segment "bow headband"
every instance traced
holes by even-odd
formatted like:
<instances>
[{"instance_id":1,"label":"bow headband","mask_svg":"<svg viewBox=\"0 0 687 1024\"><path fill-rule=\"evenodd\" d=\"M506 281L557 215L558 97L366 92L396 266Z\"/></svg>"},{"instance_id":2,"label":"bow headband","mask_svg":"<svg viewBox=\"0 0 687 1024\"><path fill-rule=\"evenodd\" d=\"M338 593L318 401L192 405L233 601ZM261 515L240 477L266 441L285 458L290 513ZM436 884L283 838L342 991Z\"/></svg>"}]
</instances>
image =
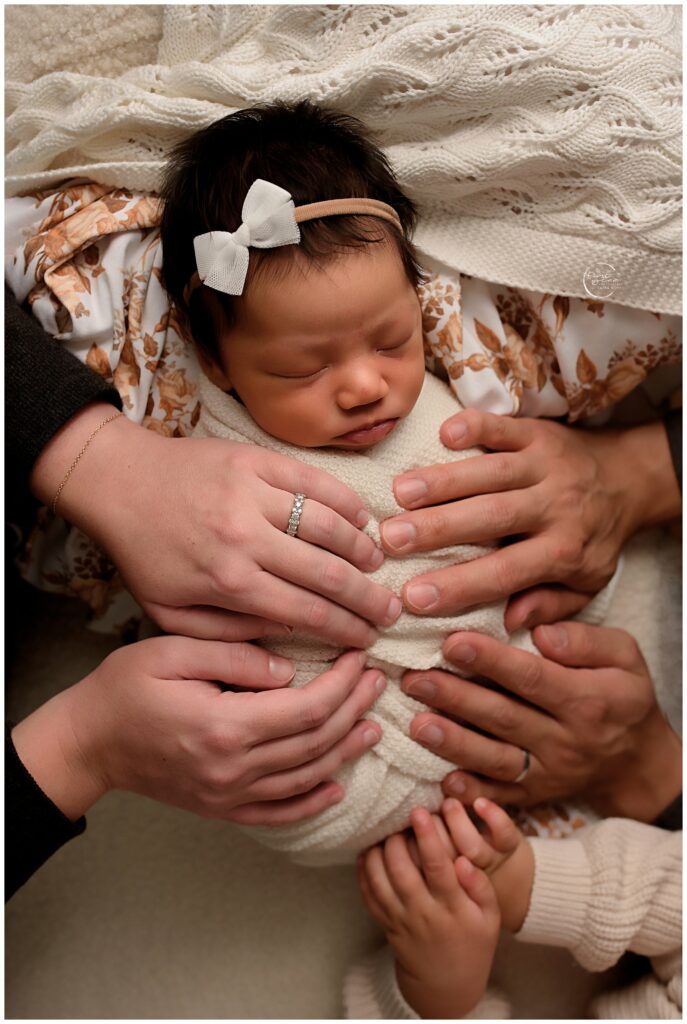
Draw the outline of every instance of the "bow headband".
<instances>
[{"instance_id":1,"label":"bow headband","mask_svg":"<svg viewBox=\"0 0 687 1024\"><path fill-rule=\"evenodd\" d=\"M194 244L197 269L186 288L184 297L188 300L192 292L202 284L230 295L242 295L249 263L249 247L270 248L299 243L300 239L299 223L321 217L348 214L361 214L374 216L387 220L402 232L400 218L392 207L378 200L363 198L336 199L295 207L290 193L273 183L257 178L248 191L242 209L242 223L235 232L213 231L194 237Z\"/></svg>"}]
</instances>

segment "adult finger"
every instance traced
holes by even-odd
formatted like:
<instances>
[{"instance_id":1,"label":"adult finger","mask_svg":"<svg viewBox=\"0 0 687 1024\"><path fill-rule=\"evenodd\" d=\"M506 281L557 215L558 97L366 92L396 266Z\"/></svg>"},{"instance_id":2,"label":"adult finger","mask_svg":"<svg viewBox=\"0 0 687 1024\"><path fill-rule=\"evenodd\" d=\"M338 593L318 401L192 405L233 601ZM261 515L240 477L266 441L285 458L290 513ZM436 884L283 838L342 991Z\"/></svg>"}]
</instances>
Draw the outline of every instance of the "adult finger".
<instances>
[{"instance_id":1,"label":"adult finger","mask_svg":"<svg viewBox=\"0 0 687 1024\"><path fill-rule=\"evenodd\" d=\"M370 536L354 526L338 513L317 501L306 498L298 528L297 537L300 541L317 546L339 556L363 571L374 571L383 563L383 554ZM294 545L294 538L290 538L285 532L293 502L293 495L283 491L283 501L275 500L269 514L269 519L278 530L284 534L283 550L287 551Z\"/></svg>"},{"instance_id":2,"label":"adult finger","mask_svg":"<svg viewBox=\"0 0 687 1024\"><path fill-rule=\"evenodd\" d=\"M288 635L292 632L291 628L281 623L257 616L231 612L216 608L200 606L182 608L161 605L148 602L144 606L147 613L165 632L194 638L229 642L256 639L263 637Z\"/></svg>"},{"instance_id":3,"label":"adult finger","mask_svg":"<svg viewBox=\"0 0 687 1024\"><path fill-rule=\"evenodd\" d=\"M284 771L313 761L325 754L337 743L349 734L353 727L373 705L385 688L386 680L380 670L373 669L363 673L358 682L342 704L335 710L321 727L286 738L277 739L259 744L252 749L251 756L258 761L262 769L268 767L270 772ZM381 734L378 726L368 721L366 727ZM361 753L365 747L361 746L357 753Z\"/></svg>"},{"instance_id":4,"label":"adult finger","mask_svg":"<svg viewBox=\"0 0 687 1024\"><path fill-rule=\"evenodd\" d=\"M164 658L165 673L168 679L190 680L194 679L214 681L259 690L285 687L295 674L295 667L293 662L254 645L242 642L230 643L176 636L155 638L145 642L154 655Z\"/></svg>"},{"instance_id":5,"label":"adult finger","mask_svg":"<svg viewBox=\"0 0 687 1024\"><path fill-rule=\"evenodd\" d=\"M328 782L322 784L309 793L289 799L263 802L252 802L238 806L225 815L226 820L248 826L256 826L260 825L275 826L291 824L321 813L329 807L339 802L345 796L343 787L336 783Z\"/></svg>"},{"instance_id":6,"label":"adult finger","mask_svg":"<svg viewBox=\"0 0 687 1024\"><path fill-rule=\"evenodd\" d=\"M576 677L554 662L514 647L483 634L466 631L452 634L445 642L443 649L445 657L461 671L485 677L497 683L509 692L544 710L554 713L574 694ZM542 630L550 627L537 627Z\"/></svg>"},{"instance_id":7,"label":"adult finger","mask_svg":"<svg viewBox=\"0 0 687 1024\"><path fill-rule=\"evenodd\" d=\"M323 781L331 779L344 762L356 759L376 744L381 737L381 728L374 722L360 722L352 728L346 736L320 757L296 768L263 776L248 788L247 794L251 799L264 800L276 800L308 792Z\"/></svg>"},{"instance_id":8,"label":"adult finger","mask_svg":"<svg viewBox=\"0 0 687 1024\"><path fill-rule=\"evenodd\" d=\"M401 681L402 691L430 706L493 735L498 738L529 749L534 747L544 731L549 733L553 722L551 718L515 699L485 686L439 670L424 672L406 672Z\"/></svg>"},{"instance_id":9,"label":"adult finger","mask_svg":"<svg viewBox=\"0 0 687 1024\"><path fill-rule=\"evenodd\" d=\"M272 452L265 453L265 458L260 467L259 474L268 484L294 494L300 493L325 505L341 515L356 527L364 527L369 520L369 516L359 496L350 488L325 471L284 455Z\"/></svg>"},{"instance_id":10,"label":"adult finger","mask_svg":"<svg viewBox=\"0 0 687 1024\"><path fill-rule=\"evenodd\" d=\"M635 671L645 663L635 639L622 629L595 626L569 621L536 627L533 633L534 642L545 657L566 666L594 668L610 667Z\"/></svg>"},{"instance_id":11,"label":"adult finger","mask_svg":"<svg viewBox=\"0 0 687 1024\"><path fill-rule=\"evenodd\" d=\"M468 772L458 771L447 775L442 782L442 790L448 797L454 797L466 805L472 805L477 798L485 797L501 805L524 806L529 802L529 793L523 784L514 784L500 783L474 776Z\"/></svg>"},{"instance_id":12,"label":"adult finger","mask_svg":"<svg viewBox=\"0 0 687 1024\"><path fill-rule=\"evenodd\" d=\"M410 821L414 831L420 857L421 867L429 892L440 897L454 892L456 887L453 861L448 855L429 812L423 808L414 808L410 816Z\"/></svg>"},{"instance_id":13,"label":"adult finger","mask_svg":"<svg viewBox=\"0 0 687 1024\"><path fill-rule=\"evenodd\" d=\"M331 600L372 623L388 626L394 623L401 613L402 605L398 597L390 591L371 580L343 559L321 550L301 540L284 536L277 548L267 554L262 563L264 569L290 582Z\"/></svg>"},{"instance_id":14,"label":"adult finger","mask_svg":"<svg viewBox=\"0 0 687 1024\"><path fill-rule=\"evenodd\" d=\"M593 595L574 590L564 586L552 586L548 587L537 587L512 596L508 602L504 618L504 625L509 632L524 627L534 628L536 625L553 622L573 616L586 607Z\"/></svg>"},{"instance_id":15,"label":"adult finger","mask_svg":"<svg viewBox=\"0 0 687 1024\"><path fill-rule=\"evenodd\" d=\"M454 450L458 450L474 446L481 446L496 451L517 451L523 449L532 441L533 433L531 422L526 419L519 419L504 415L482 412L476 409L466 409L444 421L440 429L440 438L445 446Z\"/></svg>"},{"instance_id":16,"label":"adult finger","mask_svg":"<svg viewBox=\"0 0 687 1024\"><path fill-rule=\"evenodd\" d=\"M512 782L523 769L523 752L520 747L484 736L447 719L422 712L411 721L410 734L412 739L448 760L465 768L499 781Z\"/></svg>"},{"instance_id":17,"label":"adult finger","mask_svg":"<svg viewBox=\"0 0 687 1024\"><path fill-rule=\"evenodd\" d=\"M443 464L438 464L409 471L396 477L393 482L393 492L398 504L407 509L425 507L472 496L522 488L538 482L539 476L534 466L514 454L490 453Z\"/></svg>"},{"instance_id":18,"label":"adult finger","mask_svg":"<svg viewBox=\"0 0 687 1024\"><path fill-rule=\"evenodd\" d=\"M540 524L540 510L526 490L515 490L495 495L474 497L440 506L410 512L386 521L380 525L380 535L384 549L392 554L434 550L454 544L490 542L511 535L533 532Z\"/></svg>"},{"instance_id":19,"label":"adult finger","mask_svg":"<svg viewBox=\"0 0 687 1024\"><path fill-rule=\"evenodd\" d=\"M559 575L565 572L566 564L564 560L555 561L560 552L539 536L518 542L467 563L453 566L415 577L404 585L402 596L405 604L414 614L453 614L466 608L507 598L517 592L546 580L558 579Z\"/></svg>"},{"instance_id":20,"label":"adult finger","mask_svg":"<svg viewBox=\"0 0 687 1024\"><path fill-rule=\"evenodd\" d=\"M298 735L322 727L334 713L345 701L358 683L366 660L365 652L353 651L340 656L331 668L299 689L288 688L280 691L268 693L257 693L251 696L254 710L252 716L242 724L242 737L247 748L268 740Z\"/></svg>"},{"instance_id":21,"label":"adult finger","mask_svg":"<svg viewBox=\"0 0 687 1024\"><path fill-rule=\"evenodd\" d=\"M267 571L261 571L256 574L244 596L244 603L248 611L261 611L271 618L279 618L286 624L310 634L329 640L339 646L364 648L371 645L377 637L377 633L370 623L342 607L337 603L307 589L277 578Z\"/></svg>"}]
</instances>

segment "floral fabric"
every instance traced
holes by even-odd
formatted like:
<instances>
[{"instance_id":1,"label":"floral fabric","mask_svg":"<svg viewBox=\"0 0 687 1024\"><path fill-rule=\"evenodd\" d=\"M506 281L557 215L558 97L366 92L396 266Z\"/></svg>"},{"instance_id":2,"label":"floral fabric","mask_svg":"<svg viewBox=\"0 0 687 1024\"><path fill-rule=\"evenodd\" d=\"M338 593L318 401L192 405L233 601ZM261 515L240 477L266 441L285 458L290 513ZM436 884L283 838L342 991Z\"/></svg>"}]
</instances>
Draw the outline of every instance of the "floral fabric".
<instances>
[{"instance_id":1,"label":"floral fabric","mask_svg":"<svg viewBox=\"0 0 687 1024\"><path fill-rule=\"evenodd\" d=\"M6 277L19 302L27 301L46 331L119 390L127 417L167 436L187 436L198 419L198 367L183 325L169 303L161 281L162 254L159 233L160 204L156 197L90 183L79 183L8 200L6 212ZM461 406L512 415L566 417L572 422L609 408L635 388L655 366L681 360L681 319L592 300L571 299L495 285L462 275L435 273L420 287L427 368L447 379ZM42 589L75 594L85 599L94 613L94 627L106 631L125 631L140 618L140 610L124 588L115 569L85 535L43 509L19 561L23 576Z\"/></svg>"}]
</instances>

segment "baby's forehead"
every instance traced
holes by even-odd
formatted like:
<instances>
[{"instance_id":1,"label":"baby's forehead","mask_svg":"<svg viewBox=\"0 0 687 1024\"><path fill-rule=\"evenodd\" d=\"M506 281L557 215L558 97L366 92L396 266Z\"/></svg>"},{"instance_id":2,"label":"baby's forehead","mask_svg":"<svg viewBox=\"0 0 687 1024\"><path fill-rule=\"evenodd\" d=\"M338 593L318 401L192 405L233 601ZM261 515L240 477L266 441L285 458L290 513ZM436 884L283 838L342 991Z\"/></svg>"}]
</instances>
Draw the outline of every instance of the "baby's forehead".
<instances>
[{"instance_id":1,"label":"baby's forehead","mask_svg":"<svg viewBox=\"0 0 687 1024\"><path fill-rule=\"evenodd\" d=\"M387 247L380 247L380 252L348 254L321 267L305 268L301 262L288 273L280 273L272 279L260 276L253 282L245 297L241 319L247 327L252 327L261 333L272 332L293 338L304 344L333 333L350 332L358 336L372 337L413 323L419 312L419 300L399 257Z\"/></svg>"}]
</instances>

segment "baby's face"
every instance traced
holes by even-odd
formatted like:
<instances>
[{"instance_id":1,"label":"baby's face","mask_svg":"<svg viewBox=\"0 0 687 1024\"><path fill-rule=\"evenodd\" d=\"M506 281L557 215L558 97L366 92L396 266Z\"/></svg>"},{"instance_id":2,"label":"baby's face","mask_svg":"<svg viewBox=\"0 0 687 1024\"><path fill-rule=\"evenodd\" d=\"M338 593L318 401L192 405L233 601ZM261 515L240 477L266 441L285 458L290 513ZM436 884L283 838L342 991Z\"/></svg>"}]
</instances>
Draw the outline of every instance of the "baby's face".
<instances>
[{"instance_id":1,"label":"baby's face","mask_svg":"<svg viewBox=\"0 0 687 1024\"><path fill-rule=\"evenodd\" d=\"M423 385L424 365L421 311L417 296L405 273L394 246L380 243L358 252L337 257L321 271L299 263L278 279L257 278L237 306L237 321L220 341L221 366L212 367L211 379L225 390L234 389L257 424L272 436L299 446L363 450L385 438L412 409Z\"/></svg>"}]
</instances>

